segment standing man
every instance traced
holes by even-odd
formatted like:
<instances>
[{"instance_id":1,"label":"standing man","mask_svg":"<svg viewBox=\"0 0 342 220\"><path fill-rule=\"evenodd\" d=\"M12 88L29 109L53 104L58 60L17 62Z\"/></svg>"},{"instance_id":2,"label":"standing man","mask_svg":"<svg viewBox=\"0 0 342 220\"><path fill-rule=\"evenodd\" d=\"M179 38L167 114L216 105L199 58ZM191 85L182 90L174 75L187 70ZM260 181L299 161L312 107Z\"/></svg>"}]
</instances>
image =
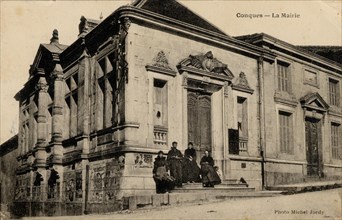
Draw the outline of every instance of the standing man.
<instances>
[{"instance_id":1,"label":"standing man","mask_svg":"<svg viewBox=\"0 0 342 220\"><path fill-rule=\"evenodd\" d=\"M182 159L183 155L182 154L177 148L177 142L173 142L172 145L171 149L168 153L167 160L169 164L170 168L170 175L176 179L176 186L181 187L182 187Z\"/></svg>"}]
</instances>

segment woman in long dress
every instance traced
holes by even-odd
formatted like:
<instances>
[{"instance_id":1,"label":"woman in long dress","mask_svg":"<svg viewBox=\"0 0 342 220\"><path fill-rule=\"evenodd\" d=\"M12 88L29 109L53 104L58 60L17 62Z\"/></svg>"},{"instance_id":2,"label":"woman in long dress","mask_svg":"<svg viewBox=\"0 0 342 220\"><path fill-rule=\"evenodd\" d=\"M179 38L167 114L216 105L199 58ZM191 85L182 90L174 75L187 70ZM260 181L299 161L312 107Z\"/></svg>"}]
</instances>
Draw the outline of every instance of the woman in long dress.
<instances>
[{"instance_id":1,"label":"woman in long dress","mask_svg":"<svg viewBox=\"0 0 342 220\"><path fill-rule=\"evenodd\" d=\"M168 173L168 168L167 164L166 157L163 156L163 152L159 150L157 158L155 158L153 172L153 177L156 184L156 193L164 193L169 192L174 188L175 184L175 179L171 176Z\"/></svg>"},{"instance_id":2,"label":"woman in long dress","mask_svg":"<svg viewBox=\"0 0 342 220\"><path fill-rule=\"evenodd\" d=\"M189 142L188 147L185 151L184 153L183 166L183 181L184 183L189 182L199 182L200 180L199 173L200 175L200 169L196 162L196 151L193 147L193 143L191 142Z\"/></svg>"},{"instance_id":3,"label":"woman in long dress","mask_svg":"<svg viewBox=\"0 0 342 220\"><path fill-rule=\"evenodd\" d=\"M210 156L208 151L205 151L205 155L201 158L200 165L201 163L201 168L202 182L204 187L215 187L213 186L221 183L221 179L220 178L216 172L213 167L214 165L214 161L212 157Z\"/></svg>"}]
</instances>

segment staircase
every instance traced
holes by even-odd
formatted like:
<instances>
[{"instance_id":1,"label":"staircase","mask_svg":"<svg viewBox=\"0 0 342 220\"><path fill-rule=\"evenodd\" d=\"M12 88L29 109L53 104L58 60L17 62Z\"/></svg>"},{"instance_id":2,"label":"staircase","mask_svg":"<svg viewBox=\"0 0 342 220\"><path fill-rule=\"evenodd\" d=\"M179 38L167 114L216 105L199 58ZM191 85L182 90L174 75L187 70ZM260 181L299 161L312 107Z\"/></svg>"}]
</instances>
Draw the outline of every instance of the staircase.
<instances>
[{"instance_id":1,"label":"staircase","mask_svg":"<svg viewBox=\"0 0 342 220\"><path fill-rule=\"evenodd\" d=\"M191 183L183 184L183 187L179 188L175 188L171 193L161 194L138 195L125 197L124 200L124 209L128 209L133 210L144 208L149 208L161 206L177 205L186 204L194 204L192 203L200 204L206 202L218 201L222 200L231 199L239 199L261 197L268 197L280 195L283 192L279 191L256 191L255 188L249 187L247 184L239 183L239 181L235 179L229 179L222 182L222 183L213 187L203 187L201 183Z\"/></svg>"},{"instance_id":2,"label":"staircase","mask_svg":"<svg viewBox=\"0 0 342 220\"><path fill-rule=\"evenodd\" d=\"M213 187L203 187L201 183L189 183L183 184L183 188L175 188L171 193L179 193L184 194L188 193L195 194L205 194L209 200L214 199L235 198L258 197L274 196L280 194L280 191L256 191L255 188L251 187L244 183L239 183L238 179L230 179L222 181L222 183Z\"/></svg>"}]
</instances>

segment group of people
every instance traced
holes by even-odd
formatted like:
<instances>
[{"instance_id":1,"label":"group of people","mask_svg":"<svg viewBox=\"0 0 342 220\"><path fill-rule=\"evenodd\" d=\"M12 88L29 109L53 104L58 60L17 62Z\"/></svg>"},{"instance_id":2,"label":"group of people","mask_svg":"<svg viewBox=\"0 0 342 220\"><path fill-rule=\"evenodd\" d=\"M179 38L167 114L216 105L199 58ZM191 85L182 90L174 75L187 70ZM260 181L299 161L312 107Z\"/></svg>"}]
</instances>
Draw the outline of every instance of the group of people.
<instances>
[{"instance_id":1,"label":"group of people","mask_svg":"<svg viewBox=\"0 0 342 220\"><path fill-rule=\"evenodd\" d=\"M177 142L173 142L172 145L171 150L168 152L167 157L164 157L164 153L161 151L158 152L158 156L155 158L153 172L153 177L156 184L156 193L165 193L170 191L175 187L182 187L182 183L187 183L202 182L204 187L213 187L213 186L221 183L222 174L221 174L217 166L214 166L214 159L210 156L208 151L205 151L205 155L201 158L200 163L201 168L197 164L196 160L197 158L196 151L193 147L193 143L190 142L187 149L185 150L184 155L177 148ZM170 171L170 174L167 172Z\"/></svg>"}]
</instances>

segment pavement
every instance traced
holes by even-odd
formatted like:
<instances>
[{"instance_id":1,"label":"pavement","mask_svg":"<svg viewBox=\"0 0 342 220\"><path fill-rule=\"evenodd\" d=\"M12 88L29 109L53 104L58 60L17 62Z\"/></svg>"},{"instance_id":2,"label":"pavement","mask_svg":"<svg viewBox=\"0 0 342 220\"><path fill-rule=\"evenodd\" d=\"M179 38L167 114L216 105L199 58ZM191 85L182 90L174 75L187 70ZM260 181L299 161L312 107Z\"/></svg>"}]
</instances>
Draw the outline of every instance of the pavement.
<instances>
[{"instance_id":1,"label":"pavement","mask_svg":"<svg viewBox=\"0 0 342 220\"><path fill-rule=\"evenodd\" d=\"M240 199L236 200L230 199L225 201L197 204L189 204L185 205L168 207L166 206L154 209L146 209L135 211L125 211L114 213L100 214L95 214L80 216L44 217L22 218L25 219L46 219L50 220L57 219L65 220L82 219L99 219L103 220L107 219L134 220L140 219L149 220L169 220L173 219L182 220L191 219L195 220L210 219L231 220L229 219L244 220L271 220L311 219L335 219L333 220L342 219L342 188L328 190L290 195L285 195L274 197L264 197L245 199Z\"/></svg>"}]
</instances>

